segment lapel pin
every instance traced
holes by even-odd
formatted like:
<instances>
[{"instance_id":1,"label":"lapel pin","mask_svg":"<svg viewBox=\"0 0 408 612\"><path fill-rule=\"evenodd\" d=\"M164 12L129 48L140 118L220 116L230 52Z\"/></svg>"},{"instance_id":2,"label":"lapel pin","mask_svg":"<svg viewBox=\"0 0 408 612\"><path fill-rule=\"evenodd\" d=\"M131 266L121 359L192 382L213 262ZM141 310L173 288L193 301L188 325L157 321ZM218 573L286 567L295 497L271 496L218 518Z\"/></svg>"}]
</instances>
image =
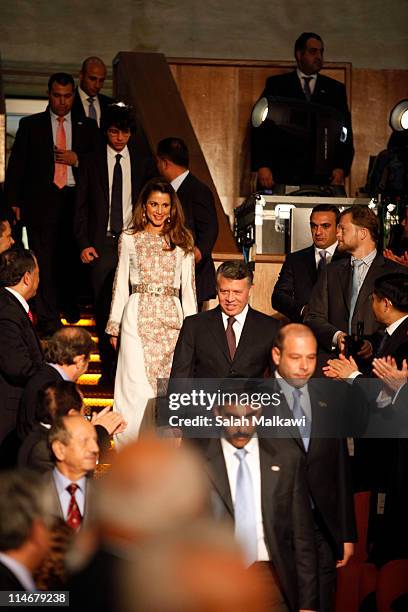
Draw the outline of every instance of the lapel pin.
<instances>
[{"instance_id":1,"label":"lapel pin","mask_svg":"<svg viewBox=\"0 0 408 612\"><path fill-rule=\"evenodd\" d=\"M318 401L318 405L321 407L327 407L327 403L322 401Z\"/></svg>"},{"instance_id":2,"label":"lapel pin","mask_svg":"<svg viewBox=\"0 0 408 612\"><path fill-rule=\"evenodd\" d=\"M272 465L271 468L272 471L276 472L280 471L280 466L276 465Z\"/></svg>"}]
</instances>

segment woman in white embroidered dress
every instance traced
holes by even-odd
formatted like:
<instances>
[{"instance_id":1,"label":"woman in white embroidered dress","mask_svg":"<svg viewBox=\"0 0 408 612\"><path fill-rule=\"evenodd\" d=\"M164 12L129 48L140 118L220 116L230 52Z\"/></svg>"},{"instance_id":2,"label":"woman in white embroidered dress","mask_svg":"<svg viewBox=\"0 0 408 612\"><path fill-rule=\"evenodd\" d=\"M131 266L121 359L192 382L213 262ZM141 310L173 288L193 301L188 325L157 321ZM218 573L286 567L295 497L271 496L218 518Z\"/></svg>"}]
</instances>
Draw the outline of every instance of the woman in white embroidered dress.
<instances>
[{"instance_id":1,"label":"woman in white embroidered dress","mask_svg":"<svg viewBox=\"0 0 408 612\"><path fill-rule=\"evenodd\" d=\"M172 185L160 179L153 179L146 184L141 193L133 213L131 230L122 233L119 242L119 260L115 278L110 316L106 330L115 349L120 334L119 352L114 394L114 410L120 412L128 423L126 430L116 436L116 443L121 445L137 438L147 401L157 395L157 379L168 378L175 346L184 317L197 312L194 271L193 238L185 226L182 208Z\"/></svg>"}]
</instances>

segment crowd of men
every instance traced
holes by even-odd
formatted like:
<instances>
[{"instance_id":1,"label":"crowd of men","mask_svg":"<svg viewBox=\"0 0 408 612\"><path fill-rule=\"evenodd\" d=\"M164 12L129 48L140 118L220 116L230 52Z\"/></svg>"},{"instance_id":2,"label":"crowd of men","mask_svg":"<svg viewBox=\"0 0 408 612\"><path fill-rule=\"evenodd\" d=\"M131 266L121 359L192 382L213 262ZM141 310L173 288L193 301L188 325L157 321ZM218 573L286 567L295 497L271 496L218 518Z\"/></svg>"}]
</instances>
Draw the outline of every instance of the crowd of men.
<instances>
[{"instance_id":1,"label":"crowd of men","mask_svg":"<svg viewBox=\"0 0 408 612\"><path fill-rule=\"evenodd\" d=\"M133 145L134 123L130 109L100 94L107 71L101 59L92 56L83 63L77 88L71 75L58 72L49 78L47 111L21 120L7 171L6 196L11 210L0 217L0 467L19 466L19 471L0 472L0 590L32 590L39 585L70 590L72 603L93 610L187 611L245 610L283 612L333 611L337 569L348 565L357 537L353 492L370 489L373 499L382 498L382 512L372 511L369 553L377 564L408 556L408 542L402 520L408 507L408 456L405 439L376 440L379 431L408 436L408 364L408 269L378 251L379 221L369 207L353 206L340 213L336 206L315 205L310 218L312 246L287 256L272 294L272 305L290 322L286 324L249 306L254 274L243 261L226 261L215 271L211 256L218 228L211 190L189 172L188 148L180 138L170 136L157 144L156 159L141 159ZM165 440L149 438L127 446L113 457L109 455L110 435L127 427L120 415L106 409L85 419L81 395L75 383L87 369L94 345L87 330L60 326L61 310L72 323L79 317L77 296L79 260L89 268L104 380L114 379L114 358L104 333L117 261L118 237L129 224L133 205L144 182L158 171L176 190L194 236L198 303L218 296L218 307L185 318L175 349L168 394L200 379L217 379L230 395L245 390L248 400L216 402L211 413L221 424L214 436L182 425L173 429L166 419L169 403L154 408L158 436L170 436ZM332 85L317 74L322 66L322 40L315 34L296 44L297 73L281 81L305 81L304 95L328 94ZM13 244L13 221L23 219L32 251ZM341 184L352 160L352 140L346 158L333 169L331 181ZM276 398L277 408L254 406L251 397L258 389ZM258 178L266 187L281 179L277 171L259 165ZM291 424L286 435L276 435L276 428L259 419L277 416ZM90 478L106 455L113 466L101 480ZM37 332L47 339L45 352ZM187 404L183 417L194 415Z\"/></svg>"}]
</instances>

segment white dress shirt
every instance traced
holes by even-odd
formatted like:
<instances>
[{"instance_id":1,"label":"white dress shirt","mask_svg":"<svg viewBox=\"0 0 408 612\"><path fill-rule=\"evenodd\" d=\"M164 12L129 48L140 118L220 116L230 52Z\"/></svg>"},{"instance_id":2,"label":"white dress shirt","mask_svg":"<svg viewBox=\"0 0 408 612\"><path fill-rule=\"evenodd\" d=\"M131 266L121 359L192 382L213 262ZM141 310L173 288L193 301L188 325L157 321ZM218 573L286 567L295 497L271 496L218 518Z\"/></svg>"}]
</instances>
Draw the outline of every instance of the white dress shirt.
<instances>
[{"instance_id":1,"label":"white dress shirt","mask_svg":"<svg viewBox=\"0 0 408 612\"><path fill-rule=\"evenodd\" d=\"M72 150L72 128L71 111L68 114L64 116L64 120L63 125L65 130L66 140L66 150ZM58 126L59 125L58 116L49 109L50 111L51 120L53 136L53 140L54 146L57 146L56 138ZM71 165L67 165L68 170L67 175L67 186L71 187L75 185L75 181Z\"/></svg>"},{"instance_id":2,"label":"white dress shirt","mask_svg":"<svg viewBox=\"0 0 408 612\"><path fill-rule=\"evenodd\" d=\"M248 311L248 305L246 305L244 309L238 315L234 315L235 321L232 327L235 335L236 341L236 347L238 347L239 342L245 322ZM222 318L225 331L227 328L229 316L222 311Z\"/></svg>"},{"instance_id":3,"label":"white dress shirt","mask_svg":"<svg viewBox=\"0 0 408 612\"><path fill-rule=\"evenodd\" d=\"M84 110L86 116L89 117L89 109L90 105L87 98L91 97L83 91L80 86L77 87L78 91ZM100 104L98 95L93 96L93 105L95 109L96 113L98 126L100 126L101 112Z\"/></svg>"},{"instance_id":4,"label":"white dress shirt","mask_svg":"<svg viewBox=\"0 0 408 612\"><path fill-rule=\"evenodd\" d=\"M265 540L265 535L263 523L261 497L261 481L260 458L258 437L253 436L245 447L247 454L245 458L251 474L255 499L254 499L256 515L257 547L257 561L269 561L270 559ZM238 470L240 462L238 458L235 454L238 449L224 438L221 438L221 444L227 471L233 505L235 506L236 485Z\"/></svg>"},{"instance_id":5,"label":"white dress shirt","mask_svg":"<svg viewBox=\"0 0 408 612\"><path fill-rule=\"evenodd\" d=\"M132 213L132 192L131 171L130 154L127 146L125 146L123 150L119 152L116 151L107 144L107 158L108 168L109 190L109 215L108 228L110 231L111 203L112 191L113 175L116 162L116 155L120 154L122 157L120 161L122 172L122 198L123 220L123 229L127 229L131 225Z\"/></svg>"},{"instance_id":6,"label":"white dress shirt","mask_svg":"<svg viewBox=\"0 0 408 612\"><path fill-rule=\"evenodd\" d=\"M329 264L332 260L333 256L338 244L337 240L335 243L324 249L318 248L314 246L315 251L315 255L316 269L321 261L320 252L325 251L326 251L326 263Z\"/></svg>"},{"instance_id":7,"label":"white dress shirt","mask_svg":"<svg viewBox=\"0 0 408 612\"><path fill-rule=\"evenodd\" d=\"M177 192L183 182L188 175L189 174L189 170L186 170L186 171L179 175L174 179L170 183L176 192Z\"/></svg>"},{"instance_id":8,"label":"white dress shirt","mask_svg":"<svg viewBox=\"0 0 408 612\"><path fill-rule=\"evenodd\" d=\"M68 517L68 512L71 495L66 489L73 481L70 480L55 467L53 471L53 476L63 514L65 521ZM73 484L78 484L78 488L75 494L76 501L82 517L84 514L86 487L86 477L84 476Z\"/></svg>"},{"instance_id":9,"label":"white dress shirt","mask_svg":"<svg viewBox=\"0 0 408 612\"><path fill-rule=\"evenodd\" d=\"M291 412L293 412L294 400L293 394L295 387L290 384L287 380L282 378L278 371L275 371L275 376L280 387L280 388L284 395L287 403ZM301 405L304 412L308 420L312 423L312 411L311 406L310 397L307 384L303 385L305 386L299 388L302 392L302 396Z\"/></svg>"},{"instance_id":10,"label":"white dress shirt","mask_svg":"<svg viewBox=\"0 0 408 612\"><path fill-rule=\"evenodd\" d=\"M312 96L313 95L317 80L317 73L311 75L307 75L302 72L298 67L296 71L300 82L302 90L304 91L304 87L305 83L303 79L306 78L310 78L309 85Z\"/></svg>"}]
</instances>

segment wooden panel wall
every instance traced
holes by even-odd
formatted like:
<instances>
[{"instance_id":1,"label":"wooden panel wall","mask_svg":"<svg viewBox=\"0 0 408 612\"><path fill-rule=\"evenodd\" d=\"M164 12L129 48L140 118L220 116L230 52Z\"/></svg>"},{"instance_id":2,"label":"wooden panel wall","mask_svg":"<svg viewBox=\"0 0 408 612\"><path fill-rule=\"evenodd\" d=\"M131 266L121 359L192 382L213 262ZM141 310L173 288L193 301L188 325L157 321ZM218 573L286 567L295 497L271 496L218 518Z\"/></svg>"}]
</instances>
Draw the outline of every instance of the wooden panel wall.
<instances>
[{"instance_id":1,"label":"wooden panel wall","mask_svg":"<svg viewBox=\"0 0 408 612\"><path fill-rule=\"evenodd\" d=\"M255 61L190 60L168 58L169 63L196 134L200 143L225 210L229 213L250 191L249 120L251 109L262 91L267 76L290 70L294 66L289 62L278 63ZM408 71L398 70L352 70L350 64L337 64L327 64L323 73L345 83L352 112L356 152L347 191L352 196L365 184L369 155L377 153L385 147L390 133L388 122L389 111L398 100L408 96Z\"/></svg>"}]
</instances>

